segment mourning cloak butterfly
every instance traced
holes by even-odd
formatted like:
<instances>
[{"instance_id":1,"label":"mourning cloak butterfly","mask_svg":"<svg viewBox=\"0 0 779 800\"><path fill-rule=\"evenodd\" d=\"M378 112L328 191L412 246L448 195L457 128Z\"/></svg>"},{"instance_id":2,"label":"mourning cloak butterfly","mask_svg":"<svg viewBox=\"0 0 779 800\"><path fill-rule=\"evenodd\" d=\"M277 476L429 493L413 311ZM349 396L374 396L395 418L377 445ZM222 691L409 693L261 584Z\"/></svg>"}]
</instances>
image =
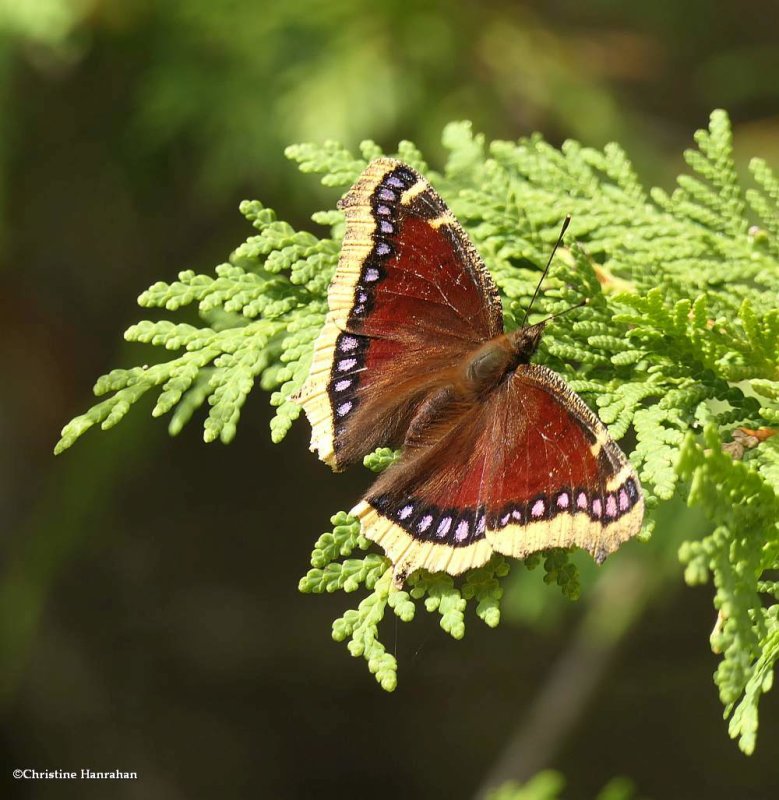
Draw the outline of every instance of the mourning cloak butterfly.
<instances>
[{"instance_id":1,"label":"mourning cloak butterfly","mask_svg":"<svg viewBox=\"0 0 779 800\"><path fill-rule=\"evenodd\" d=\"M418 568L455 574L484 564L496 552L521 558L539 550L577 545L589 551L599 562L641 529L644 504L637 475L602 423L555 372L530 362L541 338L544 322L504 333L499 293L476 250L434 188L412 168L386 157L373 161L338 205L346 215L346 231L338 267L328 292L329 314L315 345L311 371L299 397L312 426L311 450L337 471L359 460L379 446L403 447L402 458L382 473L366 496L350 513L360 519L363 534L380 545L394 564L396 584Z\"/></svg>"}]
</instances>

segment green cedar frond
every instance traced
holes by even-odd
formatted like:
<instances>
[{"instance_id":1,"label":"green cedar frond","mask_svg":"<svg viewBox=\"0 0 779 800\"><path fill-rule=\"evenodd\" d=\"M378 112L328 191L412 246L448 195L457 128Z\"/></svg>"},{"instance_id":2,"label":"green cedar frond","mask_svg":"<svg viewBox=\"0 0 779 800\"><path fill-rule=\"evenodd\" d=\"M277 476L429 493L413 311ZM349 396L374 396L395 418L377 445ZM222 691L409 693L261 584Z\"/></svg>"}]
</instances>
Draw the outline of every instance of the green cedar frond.
<instances>
[{"instance_id":1,"label":"green cedar frond","mask_svg":"<svg viewBox=\"0 0 779 800\"><path fill-rule=\"evenodd\" d=\"M759 696L768 689L777 652L777 588L768 571L777 568L776 498L779 493L779 436L766 439L736 461L720 447L738 426L755 429L779 424L779 179L760 158L749 164L754 185L743 186L734 165L730 124L725 113L717 110L684 157L690 169L672 193L644 189L624 151L614 143L599 151L569 140L558 150L536 135L515 142L487 141L466 123L451 123L442 134L448 157L441 173L430 172L419 150L403 141L395 154L429 176L473 238L501 292L507 329L518 326L566 212L573 214L568 246L559 253L533 314L547 316L588 298L588 305L548 326L537 357L567 378L618 438L628 435L637 443L631 455L647 494L647 536L656 505L680 493L705 506L715 530L710 536L681 550L690 583L712 577L722 621L711 641L723 657L716 680L731 720L731 732L748 752L753 748ZM326 289L337 264L344 217L333 209L312 216L322 235L295 230L256 200L240 207L256 231L212 275L183 271L173 283L157 282L139 297L140 305L169 313L129 327L125 338L158 348L158 363L113 371L96 382L95 393L106 398L65 426L56 452L64 450L92 426L112 427L147 391L157 395L153 415L170 414L169 431L175 434L207 403L204 439L232 440L247 393L259 382L277 409L271 425L272 440L280 442L301 410L291 399L304 382L326 310ZM333 636L363 658L385 690L395 688L397 663L380 642L379 626L389 607L400 620L411 621L420 600L454 638L463 636L467 603L488 626L498 624L506 560L499 558L459 579L422 573L410 577L406 592L393 588L389 561L360 536L356 521L342 513L332 517L332 531L318 539L301 592L362 591L364 598L333 625ZM286 152L304 172L317 173L326 186L349 187L381 148L366 140L355 154L337 143L293 145ZM528 559L527 567L543 562L546 578L573 599L579 594L578 576L563 550ZM365 458L367 468L381 472L397 455L384 448Z\"/></svg>"},{"instance_id":2,"label":"green cedar frond","mask_svg":"<svg viewBox=\"0 0 779 800\"><path fill-rule=\"evenodd\" d=\"M690 585L706 582L711 576L716 587L715 604L720 616L711 637L712 649L723 656L715 675L721 698L730 719L729 731L744 752L751 753L755 746L760 695L771 689L774 665L779 657L779 604L766 605L763 601L765 594L776 600L776 582L767 578L779 568L779 499L775 488L761 472L723 452L717 425L708 424L701 443L689 432L680 453L679 473L690 484L689 505L701 505L716 527L711 535L698 542L687 542L681 547L680 558L686 565L685 578Z\"/></svg>"}]
</instances>

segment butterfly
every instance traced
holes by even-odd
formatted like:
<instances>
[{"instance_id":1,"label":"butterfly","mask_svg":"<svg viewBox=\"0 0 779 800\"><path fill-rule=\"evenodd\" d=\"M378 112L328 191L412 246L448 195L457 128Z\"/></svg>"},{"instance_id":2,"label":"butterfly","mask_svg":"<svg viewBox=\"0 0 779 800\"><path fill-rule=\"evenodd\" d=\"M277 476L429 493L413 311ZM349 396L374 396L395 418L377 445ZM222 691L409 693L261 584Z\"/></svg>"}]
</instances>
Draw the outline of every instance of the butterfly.
<instances>
[{"instance_id":1,"label":"butterfly","mask_svg":"<svg viewBox=\"0 0 779 800\"><path fill-rule=\"evenodd\" d=\"M641 529L645 503L636 473L603 424L554 371L530 362L543 334L545 321L505 333L499 293L475 247L436 191L418 172L401 162L385 157L372 161L338 205L345 213L346 227L339 262L328 291L328 315L315 344L310 373L298 397L312 426L311 450L338 472L382 445L402 449L401 457L382 473L351 513L360 520L362 535L381 546L393 564L396 586L417 569L456 575L486 563L495 552L519 558L547 548L578 546L590 552L599 563Z\"/></svg>"}]
</instances>

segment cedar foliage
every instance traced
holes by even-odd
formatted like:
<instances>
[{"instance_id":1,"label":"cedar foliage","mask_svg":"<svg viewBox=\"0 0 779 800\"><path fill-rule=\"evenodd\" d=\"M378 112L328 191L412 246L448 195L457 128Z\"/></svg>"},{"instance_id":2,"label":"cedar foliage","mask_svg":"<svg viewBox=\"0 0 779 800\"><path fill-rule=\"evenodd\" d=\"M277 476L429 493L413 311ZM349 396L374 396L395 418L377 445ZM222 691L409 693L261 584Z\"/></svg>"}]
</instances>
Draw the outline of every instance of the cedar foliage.
<instances>
[{"instance_id":1,"label":"cedar foliage","mask_svg":"<svg viewBox=\"0 0 779 800\"><path fill-rule=\"evenodd\" d=\"M697 148L684 152L691 174L681 175L674 193L643 189L625 153L614 143L599 151L569 140L558 150L538 136L488 144L465 123L449 124L442 137L449 155L443 173L432 172L415 146L402 141L395 155L428 176L469 232L501 291L508 330L519 323L566 212L574 216L567 241L574 243L557 259L533 312L547 316L588 297L589 305L548 327L537 358L563 375L620 440L629 430L637 445L630 456L640 475L647 499L646 536L651 532L654 507L678 494L704 507L714 531L702 541L684 543L680 553L690 585L713 580L719 620L710 641L722 658L715 678L733 736L747 754L754 749L760 695L769 690L779 652L779 522L779 435L744 450L740 461L721 449L737 427L756 429L779 424L779 179L760 158L750 162L751 187L744 189L734 166L730 124L724 111L713 112L708 129L695 133ZM176 311L194 305L201 325L166 319L140 321L125 332L125 340L154 344L174 354L153 365L114 370L98 379L93 391L104 399L66 425L55 451L62 452L91 427L111 428L148 390L158 393L153 415L170 414L169 429L174 436L207 403L204 440L228 442L234 437L242 405L256 383L272 395L271 439L279 443L301 412L291 398L307 378L313 343L325 319L327 286L337 263L344 222L339 211L319 211L311 219L330 230L320 236L294 229L257 201L243 202L240 210L257 231L209 275L183 271L174 282L157 282L138 297L142 308ZM363 591L362 600L333 623L332 638L347 642L351 655L362 656L384 690L396 688L398 664L379 639L379 624L389 609L403 622L412 620L421 601L454 639L464 636L466 605L473 603L478 618L493 628L500 621L501 580L516 563L500 557L456 580L444 574L417 573L401 592L392 588L389 561L360 535L357 521L339 511L313 548L311 568L298 587L304 592ZM356 155L334 142L291 146L286 153L304 172L318 173L324 185L347 188L381 149L367 140ZM565 551L554 550L524 561L531 568L543 562L545 578L573 599L579 594L578 576ZM367 468L380 472L395 456L381 449L364 460Z\"/></svg>"}]
</instances>

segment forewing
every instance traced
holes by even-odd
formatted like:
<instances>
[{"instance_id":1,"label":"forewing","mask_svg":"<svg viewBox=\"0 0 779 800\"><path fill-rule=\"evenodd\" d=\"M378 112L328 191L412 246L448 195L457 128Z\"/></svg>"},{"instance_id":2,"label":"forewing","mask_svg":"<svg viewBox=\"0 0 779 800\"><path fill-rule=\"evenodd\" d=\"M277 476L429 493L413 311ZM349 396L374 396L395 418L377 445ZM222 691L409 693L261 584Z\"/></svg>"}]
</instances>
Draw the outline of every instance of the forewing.
<instances>
[{"instance_id":1,"label":"forewing","mask_svg":"<svg viewBox=\"0 0 779 800\"><path fill-rule=\"evenodd\" d=\"M428 395L451 380L450 371L473 346L502 332L502 314L498 293L484 265L461 227L431 185L411 168L391 159L374 160L339 204L346 214L346 231L339 263L328 293L329 310L323 330L316 341L310 374L299 398L312 425L311 449L336 470L353 462L381 444L400 444L416 410Z\"/></svg>"}]
</instances>

